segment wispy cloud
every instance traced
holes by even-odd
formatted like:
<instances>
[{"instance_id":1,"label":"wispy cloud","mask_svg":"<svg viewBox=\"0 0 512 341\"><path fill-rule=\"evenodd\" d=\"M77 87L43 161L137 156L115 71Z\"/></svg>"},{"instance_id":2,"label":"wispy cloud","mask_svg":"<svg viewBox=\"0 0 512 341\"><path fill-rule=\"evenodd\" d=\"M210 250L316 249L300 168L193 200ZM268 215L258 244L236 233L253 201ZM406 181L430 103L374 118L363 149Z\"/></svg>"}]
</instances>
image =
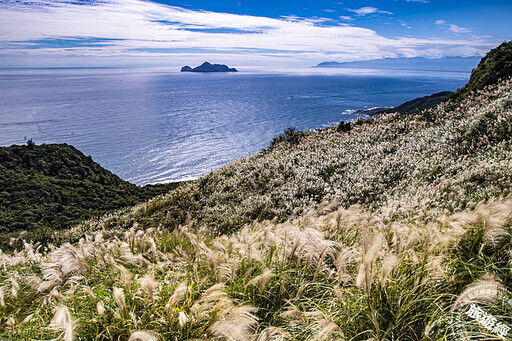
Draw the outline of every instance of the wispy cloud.
<instances>
[{"instance_id":1,"label":"wispy cloud","mask_svg":"<svg viewBox=\"0 0 512 341\"><path fill-rule=\"evenodd\" d=\"M401 26L406 28L408 29L412 29L411 25L410 27L408 23L402 20L397 19L398 23L399 22Z\"/></svg>"},{"instance_id":2,"label":"wispy cloud","mask_svg":"<svg viewBox=\"0 0 512 341\"><path fill-rule=\"evenodd\" d=\"M350 16L339 16L340 19L344 21L351 21L356 20Z\"/></svg>"},{"instance_id":3,"label":"wispy cloud","mask_svg":"<svg viewBox=\"0 0 512 341\"><path fill-rule=\"evenodd\" d=\"M479 40L422 39L407 37L384 37L373 30L352 25L342 25L327 18L311 18L293 17L273 18L192 10L140 0L81 1L57 0L30 0L32 1L0 3L0 64L7 60L37 60L42 56L55 59L81 59L121 58L143 60L159 57L169 63L204 61L205 57L219 61L235 60L237 65L256 61L261 64L276 63L283 65L306 66L328 59L344 61L390 57L440 57L450 55L472 55L485 53L493 45ZM361 16L377 13L386 14L390 13L371 7L364 7L353 12ZM353 19L347 16L339 18L346 21ZM243 54L244 58L237 58L238 54Z\"/></svg>"},{"instance_id":4,"label":"wispy cloud","mask_svg":"<svg viewBox=\"0 0 512 341\"><path fill-rule=\"evenodd\" d=\"M425 3L430 3L430 0L405 0L408 2L412 2Z\"/></svg>"},{"instance_id":5,"label":"wispy cloud","mask_svg":"<svg viewBox=\"0 0 512 341\"><path fill-rule=\"evenodd\" d=\"M435 23L435 24L445 28L452 32L457 33L468 33L472 32L472 30L468 28L461 27L457 25L448 23L444 20L437 20Z\"/></svg>"},{"instance_id":6,"label":"wispy cloud","mask_svg":"<svg viewBox=\"0 0 512 341\"><path fill-rule=\"evenodd\" d=\"M373 7L362 7L358 9L347 9L350 11L355 13L359 16L363 16L371 14L393 14L393 13L389 11L383 10Z\"/></svg>"}]
</instances>

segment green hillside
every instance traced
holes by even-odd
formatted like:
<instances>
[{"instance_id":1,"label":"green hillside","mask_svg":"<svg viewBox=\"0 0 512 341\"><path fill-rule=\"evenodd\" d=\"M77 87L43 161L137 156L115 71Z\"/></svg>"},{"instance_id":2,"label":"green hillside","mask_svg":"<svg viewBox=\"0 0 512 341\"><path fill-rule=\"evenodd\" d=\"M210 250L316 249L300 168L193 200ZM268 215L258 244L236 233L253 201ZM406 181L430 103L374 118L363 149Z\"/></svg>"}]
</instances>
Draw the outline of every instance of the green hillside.
<instances>
[{"instance_id":1,"label":"green hillside","mask_svg":"<svg viewBox=\"0 0 512 341\"><path fill-rule=\"evenodd\" d=\"M469 81L464 87L455 93L452 97L453 100L461 100L472 91L482 90L487 86L497 84L500 80L509 79L512 75L512 41L508 42L505 42L489 52L480 62L476 69L473 70Z\"/></svg>"},{"instance_id":2,"label":"green hillside","mask_svg":"<svg viewBox=\"0 0 512 341\"><path fill-rule=\"evenodd\" d=\"M0 233L5 236L5 233L25 230L30 232L35 231L34 237L46 232L51 234L54 229L65 229L87 218L102 216L106 212L132 205L168 191L176 186L174 185L139 187L123 180L106 170L72 146L62 144L36 145L30 141L26 146L0 147L0 217Z\"/></svg>"}]
</instances>

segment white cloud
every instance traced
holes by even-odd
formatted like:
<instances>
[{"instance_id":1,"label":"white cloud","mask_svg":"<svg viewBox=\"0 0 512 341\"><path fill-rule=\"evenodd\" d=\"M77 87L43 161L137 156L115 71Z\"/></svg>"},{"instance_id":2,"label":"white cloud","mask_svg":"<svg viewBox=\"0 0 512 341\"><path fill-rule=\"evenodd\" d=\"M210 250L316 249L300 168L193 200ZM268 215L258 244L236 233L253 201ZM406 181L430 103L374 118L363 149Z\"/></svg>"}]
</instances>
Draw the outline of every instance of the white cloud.
<instances>
[{"instance_id":1,"label":"white cloud","mask_svg":"<svg viewBox=\"0 0 512 341\"><path fill-rule=\"evenodd\" d=\"M437 39L421 39L406 37L387 38L368 28L345 25L327 25L333 19L289 17L279 19L263 17L191 10L140 0L113 0L86 5L73 4L68 0L34 0L24 3L0 4L0 64L15 60L22 61L53 60L57 61L82 59L91 64L93 59L101 63L110 58L122 58L140 63L158 58L164 62L179 65L213 58L217 61L236 61L235 65L248 64L266 65L266 63L299 66L309 66L324 60L344 61L390 57L412 57L416 56L439 57L450 55L472 55L485 53L493 45L482 41ZM363 9L359 13L377 13L372 9Z\"/></svg>"},{"instance_id":2,"label":"white cloud","mask_svg":"<svg viewBox=\"0 0 512 341\"><path fill-rule=\"evenodd\" d=\"M436 19L435 24L445 28L452 32L457 33L468 33L472 32L472 30L468 28L461 27L457 25L448 23L444 20L437 20Z\"/></svg>"},{"instance_id":3,"label":"white cloud","mask_svg":"<svg viewBox=\"0 0 512 341\"><path fill-rule=\"evenodd\" d=\"M430 1L428 0L405 0L408 2L413 2L426 3L430 3Z\"/></svg>"},{"instance_id":4,"label":"white cloud","mask_svg":"<svg viewBox=\"0 0 512 341\"><path fill-rule=\"evenodd\" d=\"M371 7L362 7L358 9L347 9L350 11L355 13L359 16L363 16L371 14L393 14L392 12L378 9L379 8Z\"/></svg>"},{"instance_id":5,"label":"white cloud","mask_svg":"<svg viewBox=\"0 0 512 341\"><path fill-rule=\"evenodd\" d=\"M400 24L402 26L408 29L412 29L412 27L408 25L408 23L402 20L397 19L397 20Z\"/></svg>"}]
</instances>

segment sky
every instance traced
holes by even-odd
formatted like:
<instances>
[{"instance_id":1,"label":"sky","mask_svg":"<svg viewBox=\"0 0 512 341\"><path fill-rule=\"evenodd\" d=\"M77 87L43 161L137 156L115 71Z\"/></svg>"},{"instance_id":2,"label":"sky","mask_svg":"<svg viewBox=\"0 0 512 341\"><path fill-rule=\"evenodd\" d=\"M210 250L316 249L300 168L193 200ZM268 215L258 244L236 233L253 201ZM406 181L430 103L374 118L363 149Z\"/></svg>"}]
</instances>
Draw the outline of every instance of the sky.
<instances>
[{"instance_id":1,"label":"sky","mask_svg":"<svg viewBox=\"0 0 512 341\"><path fill-rule=\"evenodd\" d=\"M156 1L136 0L0 0L0 67L161 66L197 65L206 60L231 66L278 67L308 67L324 61L350 61L389 58L414 57L439 58L451 56L481 56L502 42L512 40L512 0L465 1L453 0L298 0L288 1L246 0L192 0L180 1L160 0Z\"/></svg>"}]
</instances>

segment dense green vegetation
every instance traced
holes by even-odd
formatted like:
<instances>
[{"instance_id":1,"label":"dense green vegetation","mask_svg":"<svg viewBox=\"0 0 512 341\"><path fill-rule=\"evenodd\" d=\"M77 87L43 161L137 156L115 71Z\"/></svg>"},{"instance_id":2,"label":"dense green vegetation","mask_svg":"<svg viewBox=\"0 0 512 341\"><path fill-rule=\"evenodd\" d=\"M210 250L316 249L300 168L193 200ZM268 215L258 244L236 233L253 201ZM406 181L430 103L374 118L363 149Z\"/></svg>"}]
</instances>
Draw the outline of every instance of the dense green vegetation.
<instances>
[{"instance_id":1,"label":"dense green vegetation","mask_svg":"<svg viewBox=\"0 0 512 341\"><path fill-rule=\"evenodd\" d=\"M42 234L51 234L53 230L67 228L85 219L100 216L109 211L132 205L167 192L177 186L175 184L139 187L123 180L106 170L72 146L63 144L36 145L31 141L25 146L0 147L0 223L0 233L5 237L5 233L27 230L35 237Z\"/></svg>"},{"instance_id":2,"label":"dense green vegetation","mask_svg":"<svg viewBox=\"0 0 512 341\"><path fill-rule=\"evenodd\" d=\"M463 100L470 92L484 89L487 86L496 84L501 80L507 79L512 76L512 41L508 42L505 42L489 52L485 57L483 57L476 69L473 70L469 81L464 87L451 96L451 100Z\"/></svg>"},{"instance_id":3,"label":"dense green vegetation","mask_svg":"<svg viewBox=\"0 0 512 341\"><path fill-rule=\"evenodd\" d=\"M423 97L414 99L406 102L398 106L393 108L375 112L372 114L398 113L402 114L413 113L421 111L426 109L430 109L435 107L444 101L449 98L452 92L448 91L444 91Z\"/></svg>"}]
</instances>

